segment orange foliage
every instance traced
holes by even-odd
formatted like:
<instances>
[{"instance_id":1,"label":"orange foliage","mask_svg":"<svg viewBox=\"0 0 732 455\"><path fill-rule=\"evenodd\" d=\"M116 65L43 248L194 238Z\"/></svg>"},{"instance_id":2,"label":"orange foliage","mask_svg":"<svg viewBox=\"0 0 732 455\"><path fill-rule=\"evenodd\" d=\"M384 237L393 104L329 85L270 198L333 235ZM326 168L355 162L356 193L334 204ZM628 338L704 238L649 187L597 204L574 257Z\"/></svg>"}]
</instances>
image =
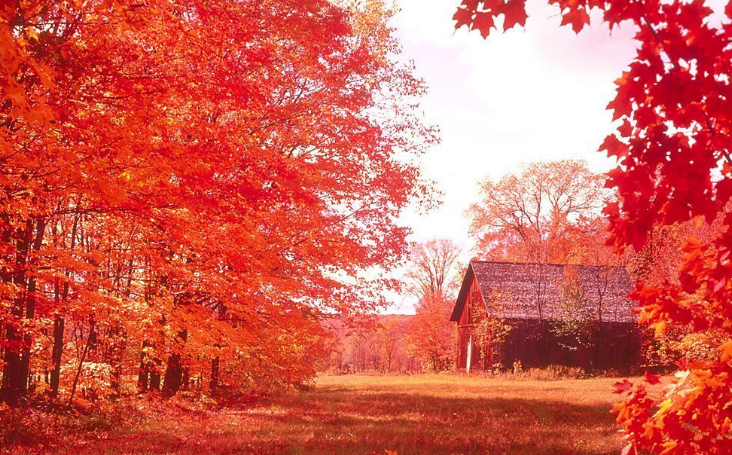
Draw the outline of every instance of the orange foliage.
<instances>
[{"instance_id":1,"label":"orange foliage","mask_svg":"<svg viewBox=\"0 0 732 455\"><path fill-rule=\"evenodd\" d=\"M243 387L300 382L310 377L321 345L320 315L330 312L355 313L375 307L383 282L351 279L367 268L393 265L404 254L406 230L393 222L407 202L429 198L429 191L410 159L434 142L434 134L413 114L424 87L393 56L399 50L386 23L391 14L377 2L366 2L354 10L322 0L253 2L182 0L80 2L36 0L5 5L0 12L0 99L0 314L4 369L1 399L13 403L27 393L29 372L50 377L50 395L82 389L84 363L108 364L112 389L122 394L122 379L137 373L140 392L162 388L168 396L189 384L207 384L213 394L222 382Z\"/></svg>"},{"instance_id":2,"label":"orange foliage","mask_svg":"<svg viewBox=\"0 0 732 455\"><path fill-rule=\"evenodd\" d=\"M414 245L410 253L410 263L406 275L409 290L419 299L415 315L409 324L406 338L407 350L424 368L438 371L450 368L456 352L457 334L450 319L455 296L457 292L456 271L460 249L454 242L444 239L436 239Z\"/></svg>"},{"instance_id":3,"label":"orange foliage","mask_svg":"<svg viewBox=\"0 0 732 455\"><path fill-rule=\"evenodd\" d=\"M482 259L542 263L567 263L601 265L608 265L611 251L603 245L605 223L599 211L610 195L603 188L604 176L590 172L585 161L564 161L532 163L524 167L520 173L506 175L497 182L486 180L481 183L481 200L470 207L471 233L477 240L476 255Z\"/></svg>"},{"instance_id":4,"label":"orange foliage","mask_svg":"<svg viewBox=\"0 0 732 455\"><path fill-rule=\"evenodd\" d=\"M449 321L454 302L439 296L434 298L423 300L417 305L416 313L409 326L406 340L408 349L412 356L422 363L423 367L435 371L450 369L456 353L457 334L452 323Z\"/></svg>"}]
</instances>

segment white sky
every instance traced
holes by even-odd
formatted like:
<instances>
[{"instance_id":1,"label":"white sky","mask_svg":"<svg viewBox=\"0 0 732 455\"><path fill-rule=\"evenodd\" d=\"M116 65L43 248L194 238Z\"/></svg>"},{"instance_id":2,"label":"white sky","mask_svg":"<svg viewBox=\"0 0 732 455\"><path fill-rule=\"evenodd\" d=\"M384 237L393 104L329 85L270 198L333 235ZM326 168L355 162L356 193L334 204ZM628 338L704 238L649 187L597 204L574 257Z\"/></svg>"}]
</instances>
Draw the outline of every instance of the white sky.
<instances>
[{"instance_id":1,"label":"white sky","mask_svg":"<svg viewBox=\"0 0 732 455\"><path fill-rule=\"evenodd\" d=\"M517 169L521 163L543 160L586 159L594 170L608 170L610 161L596 149L611 129L611 112L604 109L614 95L614 81L628 65L635 52L632 27L628 26L610 32L599 20L577 36L569 27L560 27L556 9L540 1L528 1L529 18L525 29L518 28L503 34L494 32L486 41L476 32L454 31L452 17L459 0L396 0L402 11L392 20L403 47L403 57L414 61L417 74L425 80L430 90L423 104L426 119L440 128L442 141L422 162L426 176L434 180L444 195L442 208L426 216L408 215L403 220L415 231L414 240L446 237L468 246L467 224L463 216L464 209L477 198L477 182L485 176L496 178Z\"/></svg>"},{"instance_id":2,"label":"white sky","mask_svg":"<svg viewBox=\"0 0 732 455\"><path fill-rule=\"evenodd\" d=\"M544 160L586 159L594 170L603 171L610 167L610 160L596 150L611 129L611 112L604 109L614 96L615 86L613 82L630 63L635 51L632 26L616 28L612 33L597 19L577 36L569 27L561 27L557 9L541 1L529 0L527 7L529 17L525 29L518 28L503 34L495 32L485 41L477 32L455 31L452 16L460 0L395 0L402 11L392 20L403 47L403 57L414 61L417 74L425 80L429 88L423 107L426 120L440 128L442 142L423 159L424 175L436 182L443 195L441 207L426 216L408 212L401 220L414 230L413 240L422 241L434 238L450 238L466 248L470 246L464 210L477 198L477 182L487 176L497 178L518 168L521 163ZM413 312L413 300L395 296L395 306L388 312Z\"/></svg>"}]
</instances>

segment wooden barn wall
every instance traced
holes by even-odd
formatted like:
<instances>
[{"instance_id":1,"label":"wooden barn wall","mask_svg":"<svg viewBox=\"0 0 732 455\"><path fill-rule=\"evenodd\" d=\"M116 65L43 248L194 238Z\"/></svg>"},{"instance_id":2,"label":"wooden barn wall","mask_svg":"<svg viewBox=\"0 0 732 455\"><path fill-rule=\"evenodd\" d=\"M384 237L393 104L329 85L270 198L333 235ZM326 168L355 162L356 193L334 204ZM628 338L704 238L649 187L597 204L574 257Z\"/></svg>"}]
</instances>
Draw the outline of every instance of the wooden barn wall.
<instances>
[{"instance_id":1,"label":"wooden barn wall","mask_svg":"<svg viewBox=\"0 0 732 455\"><path fill-rule=\"evenodd\" d=\"M485 308L477 281L474 278L471 284L466 303L463 308L462 314L458 323L458 348L457 369L465 369L467 365L467 352L473 325L470 308ZM479 360L478 350L473 346L471 358L471 369L475 366Z\"/></svg>"},{"instance_id":2,"label":"wooden barn wall","mask_svg":"<svg viewBox=\"0 0 732 455\"><path fill-rule=\"evenodd\" d=\"M641 336L636 323L599 323L596 334L598 342L592 347L587 348L580 346L574 350L566 347L561 344L572 345L571 340L562 340L552 333L549 322L533 320L509 320L512 329L507 339L501 346L496 348L493 361L501 364L506 368L511 368L514 362L519 360L524 368L557 365L581 367L587 370L614 370L624 372L629 371L640 364ZM473 358L471 369L486 369L491 367L479 359Z\"/></svg>"}]
</instances>

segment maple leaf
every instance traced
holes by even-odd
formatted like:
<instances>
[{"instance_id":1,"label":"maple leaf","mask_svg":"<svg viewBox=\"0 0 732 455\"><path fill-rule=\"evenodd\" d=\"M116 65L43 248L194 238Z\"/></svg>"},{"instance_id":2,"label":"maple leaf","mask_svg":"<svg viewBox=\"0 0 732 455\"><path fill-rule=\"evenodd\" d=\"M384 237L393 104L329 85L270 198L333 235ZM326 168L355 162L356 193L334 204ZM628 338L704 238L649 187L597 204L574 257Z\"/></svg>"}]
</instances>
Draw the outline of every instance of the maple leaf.
<instances>
[{"instance_id":1,"label":"maple leaf","mask_svg":"<svg viewBox=\"0 0 732 455\"><path fill-rule=\"evenodd\" d=\"M732 178L727 177L727 178L720 180L716 185L716 198L719 203L724 204L732 198Z\"/></svg>"},{"instance_id":2,"label":"maple leaf","mask_svg":"<svg viewBox=\"0 0 732 455\"><path fill-rule=\"evenodd\" d=\"M620 381L613 384L614 389L613 393L618 394L622 394L627 392L631 389L632 385L632 384L629 380L625 379L622 381Z\"/></svg>"},{"instance_id":3,"label":"maple leaf","mask_svg":"<svg viewBox=\"0 0 732 455\"><path fill-rule=\"evenodd\" d=\"M721 356L721 360L724 362L728 363L732 362L732 341L728 341L720 346Z\"/></svg>"},{"instance_id":4,"label":"maple leaf","mask_svg":"<svg viewBox=\"0 0 732 455\"><path fill-rule=\"evenodd\" d=\"M455 28L460 28L466 26L470 27L473 20L473 13L470 9L461 7L454 13L453 18L456 22Z\"/></svg>"},{"instance_id":5,"label":"maple leaf","mask_svg":"<svg viewBox=\"0 0 732 455\"><path fill-rule=\"evenodd\" d=\"M495 27L494 23L495 17L494 13L490 12L477 12L475 15L475 19L473 20L472 27L480 32L482 37L486 38L489 36L491 29Z\"/></svg>"},{"instance_id":6,"label":"maple leaf","mask_svg":"<svg viewBox=\"0 0 732 455\"><path fill-rule=\"evenodd\" d=\"M627 155L628 151L628 146L624 143L619 140L614 134L609 134L605 139L598 150L601 151L605 150L609 156L613 156L621 158Z\"/></svg>"},{"instance_id":7,"label":"maple leaf","mask_svg":"<svg viewBox=\"0 0 732 455\"><path fill-rule=\"evenodd\" d=\"M583 29L585 25L589 24L590 17L584 7L581 6L577 6L576 9L572 9L568 12L562 14L562 18L561 25L571 25L575 33L579 33Z\"/></svg>"},{"instance_id":8,"label":"maple leaf","mask_svg":"<svg viewBox=\"0 0 732 455\"><path fill-rule=\"evenodd\" d=\"M658 384L660 381L660 375L647 372L646 373L645 371L644 376L645 381L652 385Z\"/></svg>"},{"instance_id":9,"label":"maple leaf","mask_svg":"<svg viewBox=\"0 0 732 455\"><path fill-rule=\"evenodd\" d=\"M511 0L506 3L500 5L495 12L504 14L504 18L503 27L504 31L512 28L517 25L524 27L528 16L525 9L525 0Z\"/></svg>"}]
</instances>

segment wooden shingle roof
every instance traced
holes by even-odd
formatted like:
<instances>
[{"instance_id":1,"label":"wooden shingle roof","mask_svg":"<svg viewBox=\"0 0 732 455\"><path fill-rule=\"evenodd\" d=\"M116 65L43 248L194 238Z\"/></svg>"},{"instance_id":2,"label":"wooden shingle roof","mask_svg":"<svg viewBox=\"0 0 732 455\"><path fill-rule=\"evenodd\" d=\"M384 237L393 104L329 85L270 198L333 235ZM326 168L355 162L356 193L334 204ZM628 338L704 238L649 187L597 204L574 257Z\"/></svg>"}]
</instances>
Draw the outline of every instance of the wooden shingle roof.
<instances>
[{"instance_id":1,"label":"wooden shingle roof","mask_svg":"<svg viewBox=\"0 0 732 455\"><path fill-rule=\"evenodd\" d=\"M544 320L556 320L566 318L567 308L563 298L562 286L569 271L574 275L584 291L585 299L583 311L595 318L600 314L603 322L637 322L637 316L632 310L635 304L626 297L632 288L629 276L623 267L602 267L553 264L543 264L471 261L465 276L451 317L451 321L458 321L467 301L471 283L474 277L477 282L483 301L491 312L490 300L498 301L503 317L515 319L539 319L539 305Z\"/></svg>"}]
</instances>

